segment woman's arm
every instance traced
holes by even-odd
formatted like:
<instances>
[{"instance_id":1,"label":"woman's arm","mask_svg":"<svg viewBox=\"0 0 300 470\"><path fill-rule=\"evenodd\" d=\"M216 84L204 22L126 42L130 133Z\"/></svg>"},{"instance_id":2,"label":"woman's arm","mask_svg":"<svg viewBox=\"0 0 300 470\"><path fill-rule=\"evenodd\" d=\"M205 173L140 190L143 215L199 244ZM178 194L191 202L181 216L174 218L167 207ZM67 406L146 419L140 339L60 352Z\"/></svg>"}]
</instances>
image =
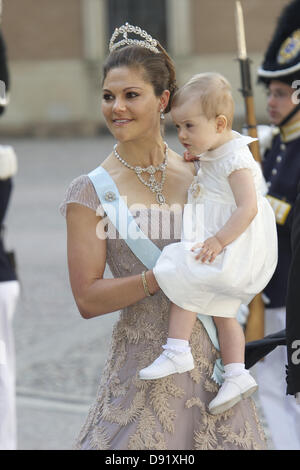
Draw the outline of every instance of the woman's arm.
<instances>
[{"instance_id":1,"label":"woman's arm","mask_svg":"<svg viewBox=\"0 0 300 470\"><path fill-rule=\"evenodd\" d=\"M138 275L114 279L103 279L106 261L106 240L97 237L96 232L97 225L101 219L96 215L94 211L79 204L73 203L69 203L67 210L67 237L69 277L73 294L80 313L86 319L115 311L133 304L146 297L142 281L141 274ZM150 293L158 292L159 288L152 271L147 271L146 277Z\"/></svg>"},{"instance_id":2,"label":"woman's arm","mask_svg":"<svg viewBox=\"0 0 300 470\"><path fill-rule=\"evenodd\" d=\"M216 257L223 249L227 245L233 241L245 231L257 213L257 201L256 192L252 175L250 168L233 171L229 176L229 183L233 193L237 207L227 222L214 236L209 238L202 243L199 243L192 247L192 251L201 248L201 251L196 255L196 259L201 259L202 262L208 261L213 262Z\"/></svg>"}]
</instances>

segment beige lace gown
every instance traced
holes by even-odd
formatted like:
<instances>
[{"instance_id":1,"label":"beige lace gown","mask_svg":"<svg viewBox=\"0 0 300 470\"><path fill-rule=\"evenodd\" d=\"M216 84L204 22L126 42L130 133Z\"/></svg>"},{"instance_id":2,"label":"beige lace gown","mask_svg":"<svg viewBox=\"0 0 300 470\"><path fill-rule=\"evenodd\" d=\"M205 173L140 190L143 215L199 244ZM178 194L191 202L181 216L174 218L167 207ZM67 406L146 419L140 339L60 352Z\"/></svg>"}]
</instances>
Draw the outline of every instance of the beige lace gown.
<instances>
[{"instance_id":1,"label":"beige lace gown","mask_svg":"<svg viewBox=\"0 0 300 470\"><path fill-rule=\"evenodd\" d=\"M124 450L156 450L266 449L266 440L256 412L255 404L251 398L244 400L225 413L217 416L210 415L207 410L208 403L215 397L218 387L211 377L215 360L218 355L200 321L196 322L191 339L191 345L196 367L190 372L172 375L162 379L150 381L143 381L138 378L138 371L151 363L162 351L161 346L165 343L167 336L169 301L161 291L152 297L148 297L122 310L119 319L114 326L110 348L104 370L101 377L96 399L90 410L85 423L75 444L75 449ZM152 241L161 249L166 245L178 240L178 229L174 235L174 214L158 209L144 209L137 215L140 228L149 236L154 234ZM107 239L107 262L115 278L140 274L145 268L128 247L124 240L113 237ZM65 216L67 203L75 202L96 210L100 204L98 197L88 176L84 175L75 179L68 188L65 199L60 208ZM166 228L167 224L162 223L162 217L170 217L171 223L170 237ZM113 232L111 225L107 233Z\"/></svg>"}]
</instances>

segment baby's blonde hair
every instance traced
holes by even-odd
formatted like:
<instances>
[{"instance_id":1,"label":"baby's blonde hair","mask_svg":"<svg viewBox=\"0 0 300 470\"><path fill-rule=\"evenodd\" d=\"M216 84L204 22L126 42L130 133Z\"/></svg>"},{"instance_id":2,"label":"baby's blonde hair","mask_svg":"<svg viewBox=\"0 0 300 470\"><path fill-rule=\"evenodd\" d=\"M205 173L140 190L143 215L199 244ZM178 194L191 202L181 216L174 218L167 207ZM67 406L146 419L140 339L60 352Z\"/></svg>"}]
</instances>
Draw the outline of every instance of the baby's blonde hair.
<instances>
[{"instance_id":1,"label":"baby's blonde hair","mask_svg":"<svg viewBox=\"0 0 300 470\"><path fill-rule=\"evenodd\" d=\"M190 98L199 99L202 111L208 120L216 117L221 114L227 117L227 127L231 129L234 115L234 103L231 91L231 86L227 79L219 73L213 72L196 74L184 85L176 92L172 101L172 107L180 106Z\"/></svg>"}]
</instances>

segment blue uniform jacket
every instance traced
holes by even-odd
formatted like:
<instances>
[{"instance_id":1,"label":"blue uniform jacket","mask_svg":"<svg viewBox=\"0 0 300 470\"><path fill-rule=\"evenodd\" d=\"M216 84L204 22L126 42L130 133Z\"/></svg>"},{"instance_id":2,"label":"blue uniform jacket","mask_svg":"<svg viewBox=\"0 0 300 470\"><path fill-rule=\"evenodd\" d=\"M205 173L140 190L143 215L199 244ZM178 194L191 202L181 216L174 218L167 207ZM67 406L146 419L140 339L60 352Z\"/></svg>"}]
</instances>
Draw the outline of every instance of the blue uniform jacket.
<instances>
[{"instance_id":1,"label":"blue uniform jacket","mask_svg":"<svg viewBox=\"0 0 300 470\"><path fill-rule=\"evenodd\" d=\"M300 137L288 142L283 143L279 134L274 137L271 149L265 153L263 163L263 172L269 188L268 194L287 201L293 205L295 202L297 194L297 187L300 180ZM275 272L271 280L265 289L265 293L270 300L269 308L278 308L286 305L287 283L292 254L291 249L291 224L293 208L288 216L284 225L277 224L278 242L278 264Z\"/></svg>"}]
</instances>

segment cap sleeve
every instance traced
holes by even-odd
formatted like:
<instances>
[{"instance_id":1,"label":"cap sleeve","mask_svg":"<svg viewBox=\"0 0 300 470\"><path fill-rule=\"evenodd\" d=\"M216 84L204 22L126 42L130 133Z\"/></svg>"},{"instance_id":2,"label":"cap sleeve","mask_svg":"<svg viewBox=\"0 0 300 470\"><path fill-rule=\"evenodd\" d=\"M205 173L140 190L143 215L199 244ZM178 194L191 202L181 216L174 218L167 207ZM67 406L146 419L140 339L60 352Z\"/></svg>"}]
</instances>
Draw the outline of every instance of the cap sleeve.
<instances>
[{"instance_id":1,"label":"cap sleeve","mask_svg":"<svg viewBox=\"0 0 300 470\"><path fill-rule=\"evenodd\" d=\"M248 147L244 147L235 151L233 155L231 155L221 160L224 160L220 163L224 174L227 178L233 172L237 170L244 169L248 169L252 170L253 174L256 174L257 172L255 161Z\"/></svg>"},{"instance_id":2,"label":"cap sleeve","mask_svg":"<svg viewBox=\"0 0 300 470\"><path fill-rule=\"evenodd\" d=\"M67 204L72 203L77 203L96 211L99 210L100 202L96 192L94 188L93 184L90 179L87 175L81 175L72 181L69 187L67 188L63 202L60 204L59 209L61 213L65 218L67 210Z\"/></svg>"}]
</instances>

